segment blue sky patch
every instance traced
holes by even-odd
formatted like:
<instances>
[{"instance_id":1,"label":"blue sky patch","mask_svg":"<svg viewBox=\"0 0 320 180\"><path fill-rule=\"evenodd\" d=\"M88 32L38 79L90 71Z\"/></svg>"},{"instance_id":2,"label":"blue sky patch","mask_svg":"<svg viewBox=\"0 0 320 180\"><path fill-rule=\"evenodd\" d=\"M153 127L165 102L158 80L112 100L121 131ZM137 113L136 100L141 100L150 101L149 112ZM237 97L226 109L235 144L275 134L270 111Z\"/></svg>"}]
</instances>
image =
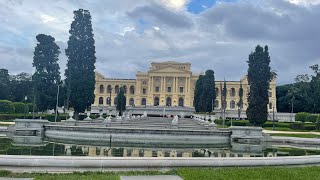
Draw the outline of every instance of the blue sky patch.
<instances>
[{"instance_id":1,"label":"blue sky patch","mask_svg":"<svg viewBox=\"0 0 320 180\"><path fill-rule=\"evenodd\" d=\"M196 14L200 13L205 10L212 7L213 6L218 2L235 2L239 0L191 0L189 4L187 6L187 10L192 13Z\"/></svg>"}]
</instances>

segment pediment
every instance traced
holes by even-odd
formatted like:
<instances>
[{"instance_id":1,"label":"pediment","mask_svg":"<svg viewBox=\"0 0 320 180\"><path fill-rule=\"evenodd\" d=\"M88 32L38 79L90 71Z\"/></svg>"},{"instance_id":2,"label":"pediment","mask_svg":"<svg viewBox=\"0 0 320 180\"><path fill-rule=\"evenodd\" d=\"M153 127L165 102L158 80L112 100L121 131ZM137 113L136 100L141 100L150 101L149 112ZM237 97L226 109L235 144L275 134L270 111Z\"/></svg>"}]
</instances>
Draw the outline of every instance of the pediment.
<instances>
[{"instance_id":1,"label":"pediment","mask_svg":"<svg viewBox=\"0 0 320 180\"><path fill-rule=\"evenodd\" d=\"M171 66L165 66L165 67L154 69L147 71L150 73L190 73L190 71L185 69L181 69Z\"/></svg>"}]
</instances>

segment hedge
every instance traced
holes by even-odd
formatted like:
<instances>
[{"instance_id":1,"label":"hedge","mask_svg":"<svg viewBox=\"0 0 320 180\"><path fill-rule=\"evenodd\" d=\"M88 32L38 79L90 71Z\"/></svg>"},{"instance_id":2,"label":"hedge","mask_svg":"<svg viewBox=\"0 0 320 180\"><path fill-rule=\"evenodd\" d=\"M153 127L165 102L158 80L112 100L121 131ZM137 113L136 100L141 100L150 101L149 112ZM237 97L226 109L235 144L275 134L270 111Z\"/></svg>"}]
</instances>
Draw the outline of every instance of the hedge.
<instances>
[{"instance_id":1,"label":"hedge","mask_svg":"<svg viewBox=\"0 0 320 180\"><path fill-rule=\"evenodd\" d=\"M290 125L290 129L299 130L303 130L304 128L304 123L298 122L294 122L296 123L291 123Z\"/></svg>"},{"instance_id":2,"label":"hedge","mask_svg":"<svg viewBox=\"0 0 320 180\"><path fill-rule=\"evenodd\" d=\"M275 127L284 128L290 128L291 123L277 122L274 123L275 125ZM273 127L273 123L271 120L271 122L269 121L265 123L261 126L264 127Z\"/></svg>"},{"instance_id":3,"label":"hedge","mask_svg":"<svg viewBox=\"0 0 320 180\"><path fill-rule=\"evenodd\" d=\"M27 113L28 112L27 105L25 103L19 102L13 102L13 104L15 108L15 113Z\"/></svg>"},{"instance_id":4,"label":"hedge","mask_svg":"<svg viewBox=\"0 0 320 180\"><path fill-rule=\"evenodd\" d=\"M314 114L310 114L305 118L305 122L309 122L316 123L319 117L319 121L320 119L319 115Z\"/></svg>"},{"instance_id":5,"label":"hedge","mask_svg":"<svg viewBox=\"0 0 320 180\"><path fill-rule=\"evenodd\" d=\"M304 125L304 129L307 130L311 130L309 131L313 130L316 130L316 128L317 130L316 125Z\"/></svg>"},{"instance_id":6,"label":"hedge","mask_svg":"<svg viewBox=\"0 0 320 180\"><path fill-rule=\"evenodd\" d=\"M7 100L0 100L0 113L14 113L15 109L15 108L12 102Z\"/></svg>"},{"instance_id":7,"label":"hedge","mask_svg":"<svg viewBox=\"0 0 320 180\"><path fill-rule=\"evenodd\" d=\"M298 121L305 122L307 116L309 116L309 113L305 112L298 112L300 113L296 113L295 117L295 121Z\"/></svg>"}]
</instances>

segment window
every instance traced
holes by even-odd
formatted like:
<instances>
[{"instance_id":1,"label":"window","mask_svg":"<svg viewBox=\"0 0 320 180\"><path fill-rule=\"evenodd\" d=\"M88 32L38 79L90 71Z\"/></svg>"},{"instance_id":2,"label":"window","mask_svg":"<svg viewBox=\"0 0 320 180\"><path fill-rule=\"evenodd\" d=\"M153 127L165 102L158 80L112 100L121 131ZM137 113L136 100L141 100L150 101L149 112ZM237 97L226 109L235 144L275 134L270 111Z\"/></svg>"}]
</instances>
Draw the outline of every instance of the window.
<instances>
[{"instance_id":1,"label":"window","mask_svg":"<svg viewBox=\"0 0 320 180\"><path fill-rule=\"evenodd\" d=\"M147 84L146 80L143 80L142 83L144 85L146 85Z\"/></svg>"},{"instance_id":2,"label":"window","mask_svg":"<svg viewBox=\"0 0 320 180\"><path fill-rule=\"evenodd\" d=\"M124 94L128 93L127 92L127 86L125 84L123 87Z\"/></svg>"},{"instance_id":3,"label":"window","mask_svg":"<svg viewBox=\"0 0 320 180\"><path fill-rule=\"evenodd\" d=\"M111 93L112 89L111 85L108 85L107 88L107 93Z\"/></svg>"},{"instance_id":4,"label":"window","mask_svg":"<svg viewBox=\"0 0 320 180\"><path fill-rule=\"evenodd\" d=\"M159 87L157 85L155 88L155 92L159 92Z\"/></svg>"},{"instance_id":5,"label":"window","mask_svg":"<svg viewBox=\"0 0 320 180\"><path fill-rule=\"evenodd\" d=\"M146 105L146 98L142 98L141 103L141 105Z\"/></svg>"},{"instance_id":6,"label":"window","mask_svg":"<svg viewBox=\"0 0 320 180\"><path fill-rule=\"evenodd\" d=\"M130 94L132 94L133 96L134 92L134 86L130 86Z\"/></svg>"},{"instance_id":7,"label":"window","mask_svg":"<svg viewBox=\"0 0 320 180\"><path fill-rule=\"evenodd\" d=\"M180 87L180 91L178 92L183 93L183 87Z\"/></svg>"},{"instance_id":8,"label":"window","mask_svg":"<svg viewBox=\"0 0 320 180\"><path fill-rule=\"evenodd\" d=\"M119 92L119 87L120 86L116 85L114 91L115 89L115 94L118 94Z\"/></svg>"},{"instance_id":9,"label":"window","mask_svg":"<svg viewBox=\"0 0 320 180\"><path fill-rule=\"evenodd\" d=\"M132 98L129 99L129 104L130 106L134 106L134 99Z\"/></svg>"},{"instance_id":10,"label":"window","mask_svg":"<svg viewBox=\"0 0 320 180\"><path fill-rule=\"evenodd\" d=\"M269 91L268 94L269 97L272 97L272 92Z\"/></svg>"},{"instance_id":11,"label":"window","mask_svg":"<svg viewBox=\"0 0 320 180\"><path fill-rule=\"evenodd\" d=\"M167 92L171 92L171 87L167 87Z\"/></svg>"},{"instance_id":12,"label":"window","mask_svg":"<svg viewBox=\"0 0 320 180\"><path fill-rule=\"evenodd\" d=\"M233 97L235 96L236 92L235 93L235 88L231 88L230 92L230 96Z\"/></svg>"},{"instance_id":13,"label":"window","mask_svg":"<svg viewBox=\"0 0 320 180\"><path fill-rule=\"evenodd\" d=\"M235 109L235 101L233 100L231 101L230 102L230 107L231 109Z\"/></svg>"},{"instance_id":14,"label":"window","mask_svg":"<svg viewBox=\"0 0 320 180\"><path fill-rule=\"evenodd\" d=\"M102 85L100 85L100 93L104 93L104 86Z\"/></svg>"},{"instance_id":15,"label":"window","mask_svg":"<svg viewBox=\"0 0 320 180\"><path fill-rule=\"evenodd\" d=\"M215 108L219 108L219 101L217 100L214 101L214 106Z\"/></svg>"},{"instance_id":16,"label":"window","mask_svg":"<svg viewBox=\"0 0 320 180\"><path fill-rule=\"evenodd\" d=\"M219 88L215 88L216 97L217 96L219 96Z\"/></svg>"},{"instance_id":17,"label":"window","mask_svg":"<svg viewBox=\"0 0 320 180\"><path fill-rule=\"evenodd\" d=\"M143 88L143 94L146 94L146 88Z\"/></svg>"},{"instance_id":18,"label":"window","mask_svg":"<svg viewBox=\"0 0 320 180\"><path fill-rule=\"evenodd\" d=\"M273 107L272 103L269 103L269 109L272 109Z\"/></svg>"},{"instance_id":19,"label":"window","mask_svg":"<svg viewBox=\"0 0 320 180\"><path fill-rule=\"evenodd\" d=\"M103 103L103 97L100 97L99 100L99 105L102 105Z\"/></svg>"}]
</instances>

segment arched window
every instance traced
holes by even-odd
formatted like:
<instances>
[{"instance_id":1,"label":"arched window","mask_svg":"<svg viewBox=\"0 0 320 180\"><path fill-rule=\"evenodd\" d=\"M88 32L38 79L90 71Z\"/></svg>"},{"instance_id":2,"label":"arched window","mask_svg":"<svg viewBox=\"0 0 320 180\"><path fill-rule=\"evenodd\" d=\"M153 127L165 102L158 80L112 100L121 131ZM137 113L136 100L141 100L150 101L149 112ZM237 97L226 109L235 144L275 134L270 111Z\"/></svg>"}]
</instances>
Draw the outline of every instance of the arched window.
<instances>
[{"instance_id":1,"label":"arched window","mask_svg":"<svg viewBox=\"0 0 320 180\"><path fill-rule=\"evenodd\" d=\"M219 101L217 100L214 101L214 106L215 108L219 108Z\"/></svg>"},{"instance_id":2,"label":"arched window","mask_svg":"<svg viewBox=\"0 0 320 180\"><path fill-rule=\"evenodd\" d=\"M171 97L167 97L166 100L166 106L171 106Z\"/></svg>"},{"instance_id":3,"label":"arched window","mask_svg":"<svg viewBox=\"0 0 320 180\"><path fill-rule=\"evenodd\" d=\"M216 97L217 96L219 96L219 88L215 88Z\"/></svg>"},{"instance_id":4,"label":"arched window","mask_svg":"<svg viewBox=\"0 0 320 180\"><path fill-rule=\"evenodd\" d=\"M235 109L235 102L236 101L232 100L230 102L230 107L231 109Z\"/></svg>"},{"instance_id":5,"label":"arched window","mask_svg":"<svg viewBox=\"0 0 320 180\"><path fill-rule=\"evenodd\" d=\"M128 93L127 92L127 86L125 84L123 87L124 94Z\"/></svg>"},{"instance_id":6,"label":"arched window","mask_svg":"<svg viewBox=\"0 0 320 180\"><path fill-rule=\"evenodd\" d=\"M107 93L111 93L112 89L112 87L113 86L109 85L107 87Z\"/></svg>"},{"instance_id":7,"label":"arched window","mask_svg":"<svg viewBox=\"0 0 320 180\"><path fill-rule=\"evenodd\" d=\"M142 82L143 85L146 85L147 83L146 79L145 81L144 79Z\"/></svg>"},{"instance_id":8,"label":"arched window","mask_svg":"<svg viewBox=\"0 0 320 180\"><path fill-rule=\"evenodd\" d=\"M235 88L231 88L230 91L230 96L233 97L234 97L236 93Z\"/></svg>"},{"instance_id":9,"label":"arched window","mask_svg":"<svg viewBox=\"0 0 320 180\"><path fill-rule=\"evenodd\" d=\"M132 94L136 93L134 92L135 90L133 85L131 86L130 87L130 94L134 95Z\"/></svg>"},{"instance_id":10,"label":"arched window","mask_svg":"<svg viewBox=\"0 0 320 180\"><path fill-rule=\"evenodd\" d=\"M111 105L110 102L110 97L107 97L106 99L106 103L107 105Z\"/></svg>"},{"instance_id":11,"label":"arched window","mask_svg":"<svg viewBox=\"0 0 320 180\"><path fill-rule=\"evenodd\" d=\"M272 109L273 107L272 103L270 101L269 105L269 109Z\"/></svg>"},{"instance_id":12,"label":"arched window","mask_svg":"<svg viewBox=\"0 0 320 180\"><path fill-rule=\"evenodd\" d=\"M154 100L154 106L158 106L159 104L159 97L155 97Z\"/></svg>"},{"instance_id":13,"label":"arched window","mask_svg":"<svg viewBox=\"0 0 320 180\"><path fill-rule=\"evenodd\" d=\"M102 85L100 85L100 93L104 93L104 86Z\"/></svg>"},{"instance_id":14,"label":"arched window","mask_svg":"<svg viewBox=\"0 0 320 180\"><path fill-rule=\"evenodd\" d=\"M99 105L102 105L103 103L103 97L99 97Z\"/></svg>"},{"instance_id":15,"label":"arched window","mask_svg":"<svg viewBox=\"0 0 320 180\"><path fill-rule=\"evenodd\" d=\"M179 106L183 107L184 105L184 100L181 96L179 99L178 107Z\"/></svg>"},{"instance_id":16,"label":"arched window","mask_svg":"<svg viewBox=\"0 0 320 180\"><path fill-rule=\"evenodd\" d=\"M130 106L134 106L134 99L132 98L129 99L129 104Z\"/></svg>"},{"instance_id":17,"label":"arched window","mask_svg":"<svg viewBox=\"0 0 320 180\"><path fill-rule=\"evenodd\" d=\"M119 87L120 86L116 85L114 91L115 89L115 94L118 94L119 92Z\"/></svg>"},{"instance_id":18,"label":"arched window","mask_svg":"<svg viewBox=\"0 0 320 180\"><path fill-rule=\"evenodd\" d=\"M142 98L141 103L141 105L146 105L146 99L144 98Z\"/></svg>"}]
</instances>

